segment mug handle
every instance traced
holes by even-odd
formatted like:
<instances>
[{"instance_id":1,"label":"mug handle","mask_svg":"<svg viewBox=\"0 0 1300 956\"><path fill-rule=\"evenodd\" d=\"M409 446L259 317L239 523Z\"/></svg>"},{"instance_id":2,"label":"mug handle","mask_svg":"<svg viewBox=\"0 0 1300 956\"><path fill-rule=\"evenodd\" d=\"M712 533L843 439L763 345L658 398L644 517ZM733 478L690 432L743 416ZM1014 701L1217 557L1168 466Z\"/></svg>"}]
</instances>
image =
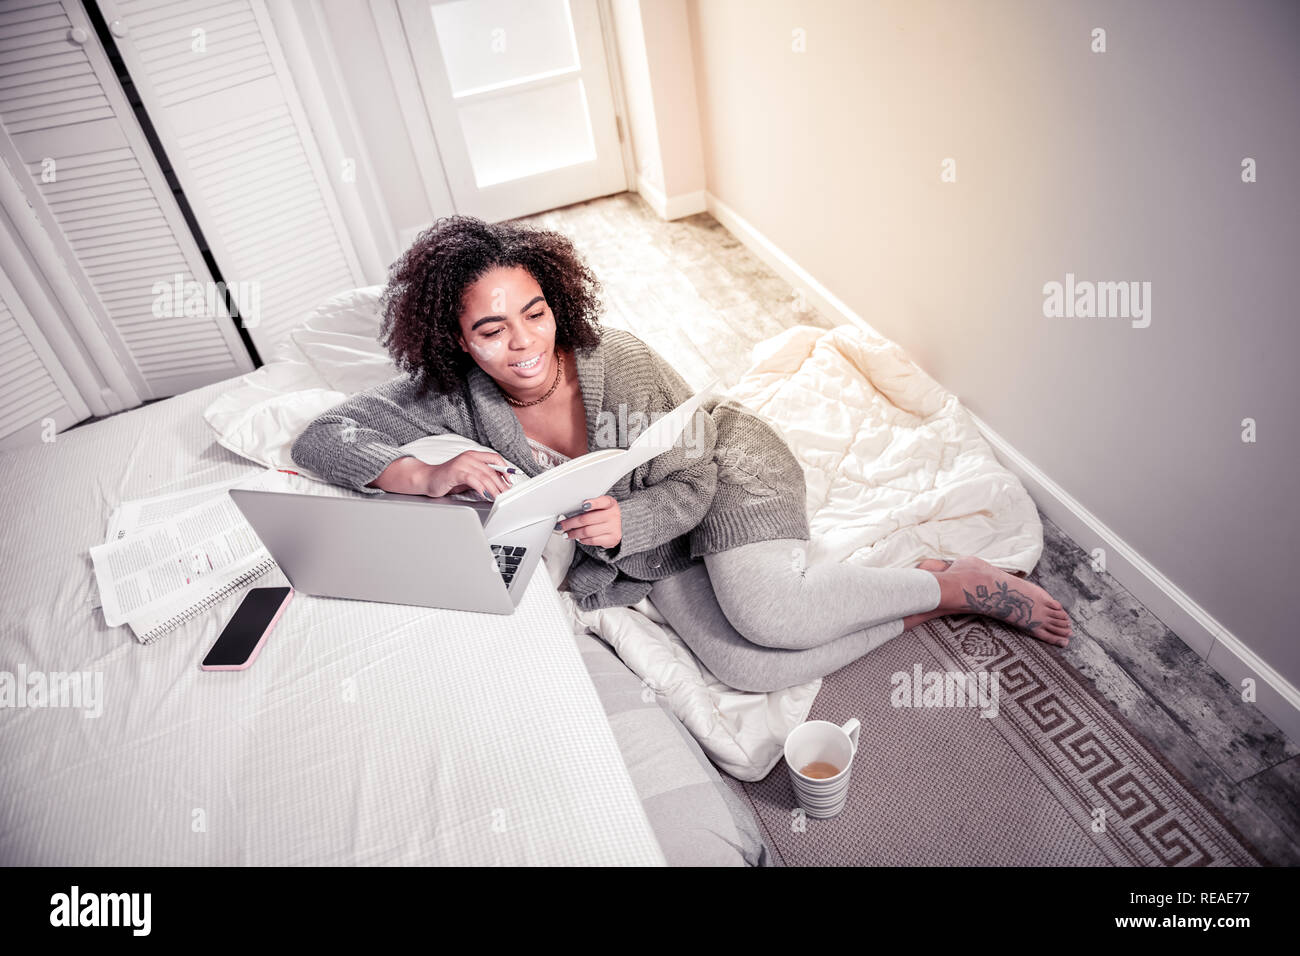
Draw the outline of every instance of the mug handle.
<instances>
[{"instance_id":1,"label":"mug handle","mask_svg":"<svg viewBox=\"0 0 1300 956\"><path fill-rule=\"evenodd\" d=\"M849 737L854 754L858 748L860 724L856 718L851 718L839 728Z\"/></svg>"}]
</instances>

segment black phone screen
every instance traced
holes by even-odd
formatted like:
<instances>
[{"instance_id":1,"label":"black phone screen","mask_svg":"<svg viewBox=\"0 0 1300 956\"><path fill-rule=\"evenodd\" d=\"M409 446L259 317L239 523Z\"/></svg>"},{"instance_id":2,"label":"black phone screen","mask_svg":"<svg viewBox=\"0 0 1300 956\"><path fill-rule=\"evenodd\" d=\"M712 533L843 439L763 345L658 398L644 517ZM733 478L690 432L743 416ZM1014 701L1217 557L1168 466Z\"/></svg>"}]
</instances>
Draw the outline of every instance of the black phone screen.
<instances>
[{"instance_id":1,"label":"black phone screen","mask_svg":"<svg viewBox=\"0 0 1300 956\"><path fill-rule=\"evenodd\" d=\"M249 591L203 661L204 666L226 666L242 664L247 660L285 600L291 588L282 586L255 588Z\"/></svg>"}]
</instances>

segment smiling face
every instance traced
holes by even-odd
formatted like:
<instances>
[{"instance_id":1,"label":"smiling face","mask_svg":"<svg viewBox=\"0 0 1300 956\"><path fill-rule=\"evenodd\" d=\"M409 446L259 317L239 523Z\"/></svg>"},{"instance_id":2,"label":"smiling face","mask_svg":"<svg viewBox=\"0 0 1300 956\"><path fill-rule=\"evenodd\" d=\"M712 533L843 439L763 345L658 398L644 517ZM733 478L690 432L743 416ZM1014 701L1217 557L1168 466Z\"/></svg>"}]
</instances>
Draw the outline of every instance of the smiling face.
<instances>
[{"instance_id":1,"label":"smiling face","mask_svg":"<svg viewBox=\"0 0 1300 956\"><path fill-rule=\"evenodd\" d=\"M556 322L537 282L524 268L515 266L491 269L465 290L460 318L460 345L510 396L520 401L530 401L546 394L555 380L557 359L555 353Z\"/></svg>"}]
</instances>

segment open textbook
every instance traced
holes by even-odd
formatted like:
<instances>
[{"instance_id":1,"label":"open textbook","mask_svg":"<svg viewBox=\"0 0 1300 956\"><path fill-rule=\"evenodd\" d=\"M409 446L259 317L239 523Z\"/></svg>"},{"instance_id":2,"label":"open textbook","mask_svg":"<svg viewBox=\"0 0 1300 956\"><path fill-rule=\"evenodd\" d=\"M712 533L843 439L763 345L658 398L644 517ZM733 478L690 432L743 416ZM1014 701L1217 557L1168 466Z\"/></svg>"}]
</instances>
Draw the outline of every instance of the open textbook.
<instances>
[{"instance_id":1,"label":"open textbook","mask_svg":"<svg viewBox=\"0 0 1300 956\"><path fill-rule=\"evenodd\" d=\"M696 411L718 383L716 377L688 400L644 427L628 448L608 448L590 452L549 469L541 474L518 483L497 496L484 526L485 535L490 539L547 516L571 515L580 512L585 500L605 494L621 478L641 465L672 448Z\"/></svg>"},{"instance_id":2,"label":"open textbook","mask_svg":"<svg viewBox=\"0 0 1300 956\"><path fill-rule=\"evenodd\" d=\"M89 549L106 624L113 626L128 625L142 643L149 643L225 598L229 594L277 566L225 491L235 485L260 486L265 476L244 477L180 492L122 503L111 518L107 542Z\"/></svg>"}]
</instances>

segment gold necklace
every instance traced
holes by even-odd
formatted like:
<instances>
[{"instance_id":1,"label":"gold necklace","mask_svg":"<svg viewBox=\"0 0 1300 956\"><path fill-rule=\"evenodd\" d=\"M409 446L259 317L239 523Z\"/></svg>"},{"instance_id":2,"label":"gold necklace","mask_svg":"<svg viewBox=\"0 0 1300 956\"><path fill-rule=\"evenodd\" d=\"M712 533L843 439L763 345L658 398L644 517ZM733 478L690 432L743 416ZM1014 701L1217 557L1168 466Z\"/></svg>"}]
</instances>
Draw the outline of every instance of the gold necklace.
<instances>
[{"instance_id":1,"label":"gold necklace","mask_svg":"<svg viewBox=\"0 0 1300 956\"><path fill-rule=\"evenodd\" d=\"M563 360L561 359L557 364L557 369L556 380L546 394L540 398L529 402L521 402L514 399L503 389L502 390L504 396L509 403L517 407L526 407L538 404L548 399L557 389L561 379L561 375L563 371Z\"/></svg>"}]
</instances>

